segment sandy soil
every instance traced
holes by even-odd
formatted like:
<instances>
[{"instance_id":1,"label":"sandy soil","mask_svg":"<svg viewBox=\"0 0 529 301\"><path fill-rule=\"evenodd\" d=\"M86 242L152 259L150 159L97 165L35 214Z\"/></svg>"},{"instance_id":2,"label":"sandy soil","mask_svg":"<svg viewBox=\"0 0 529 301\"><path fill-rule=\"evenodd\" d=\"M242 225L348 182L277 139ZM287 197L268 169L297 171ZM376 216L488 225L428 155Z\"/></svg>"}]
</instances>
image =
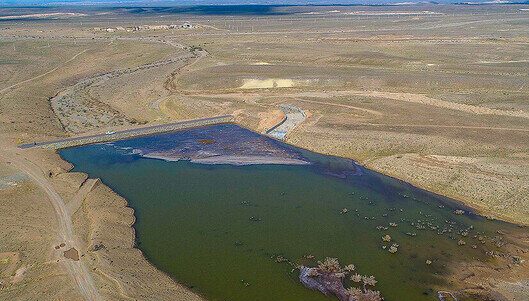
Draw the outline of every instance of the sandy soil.
<instances>
[{"instance_id":1,"label":"sandy soil","mask_svg":"<svg viewBox=\"0 0 529 301\"><path fill-rule=\"evenodd\" d=\"M476 261L462 264L456 267L451 267L452 274L449 278L449 282L461 290L455 294L464 292L470 295L479 297L483 300L510 300L517 301L526 299L529 293L529 284L526 266L524 264L529 258L529 252L521 246L527 245L529 241L529 234L525 233L513 235L511 232L508 236L499 234L495 239L504 244L505 252L500 254L493 254L491 259L499 266L495 269L490 269L485 262ZM488 289L491 287L495 288L492 290Z\"/></svg>"},{"instance_id":2,"label":"sandy soil","mask_svg":"<svg viewBox=\"0 0 529 301\"><path fill-rule=\"evenodd\" d=\"M260 89L281 88L286 88L293 87L297 84L291 79L243 79L243 85L239 88L242 89Z\"/></svg>"},{"instance_id":3,"label":"sandy soil","mask_svg":"<svg viewBox=\"0 0 529 301\"><path fill-rule=\"evenodd\" d=\"M3 279L9 277L15 273L17 266L20 260L20 254L17 252L2 252L4 253L0 253L0 262L2 269L1 275ZM14 282L14 279L10 281Z\"/></svg>"},{"instance_id":4,"label":"sandy soil","mask_svg":"<svg viewBox=\"0 0 529 301\"><path fill-rule=\"evenodd\" d=\"M69 296L73 300L84 300L83 296L79 293L73 278L69 274L65 265L60 259L54 248L58 240L58 225L52 204L48 201L46 193L42 190L28 178L19 182L17 186L0 190L0 198L2 199L0 211L2 218L3 229L0 235L2 242L1 249L2 255L0 259L0 300L30 300L39 297L53 300L65 295ZM1 160L0 169L5 170L18 170Z\"/></svg>"},{"instance_id":5,"label":"sandy soil","mask_svg":"<svg viewBox=\"0 0 529 301\"><path fill-rule=\"evenodd\" d=\"M261 132L265 132L275 126L281 122L286 118L286 114L281 110L277 109L269 111L265 112L263 112L258 114L259 120L260 118L259 123L257 126L256 131Z\"/></svg>"}]
</instances>

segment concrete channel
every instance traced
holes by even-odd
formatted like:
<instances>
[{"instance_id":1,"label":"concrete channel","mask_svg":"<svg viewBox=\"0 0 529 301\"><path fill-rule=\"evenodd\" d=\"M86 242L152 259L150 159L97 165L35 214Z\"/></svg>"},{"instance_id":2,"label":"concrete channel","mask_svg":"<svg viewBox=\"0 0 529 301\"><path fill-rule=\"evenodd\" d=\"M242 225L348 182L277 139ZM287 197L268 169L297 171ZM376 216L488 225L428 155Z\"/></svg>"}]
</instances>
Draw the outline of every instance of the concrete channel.
<instances>
[{"instance_id":1,"label":"concrete channel","mask_svg":"<svg viewBox=\"0 0 529 301\"><path fill-rule=\"evenodd\" d=\"M266 131L266 135L281 140L285 140L287 134L300 124L306 119L306 115L303 110L293 105L289 104L283 104L279 107L285 114L285 118L275 126Z\"/></svg>"},{"instance_id":2,"label":"concrete channel","mask_svg":"<svg viewBox=\"0 0 529 301\"><path fill-rule=\"evenodd\" d=\"M53 149L59 149L83 145L113 141L136 137L169 132L186 129L219 124L230 123L234 123L234 117L231 115L223 115L214 117L190 120L158 125L144 127L93 135L67 138L53 141L28 143L17 146L22 149L36 148Z\"/></svg>"}]
</instances>

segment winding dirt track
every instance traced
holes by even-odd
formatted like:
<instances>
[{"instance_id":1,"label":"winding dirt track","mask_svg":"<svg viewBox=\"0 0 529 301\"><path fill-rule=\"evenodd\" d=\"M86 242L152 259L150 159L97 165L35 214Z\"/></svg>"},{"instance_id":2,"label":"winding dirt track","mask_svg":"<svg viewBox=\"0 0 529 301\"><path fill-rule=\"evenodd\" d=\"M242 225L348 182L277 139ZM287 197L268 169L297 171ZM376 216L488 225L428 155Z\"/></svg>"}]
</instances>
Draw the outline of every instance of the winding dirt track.
<instances>
[{"instance_id":1,"label":"winding dirt track","mask_svg":"<svg viewBox=\"0 0 529 301\"><path fill-rule=\"evenodd\" d=\"M75 238L70 214L64 201L48 180L44 172L36 165L21 155L12 150L7 149L2 153L0 153L0 159L6 162L10 162L16 168L28 175L28 177L46 193L56 212L58 224L58 235L63 243L65 243L67 248L75 248L80 251L80 247ZM77 261L65 259L61 261L65 266L77 285L81 294L85 300L98 301L102 299L88 270L81 260Z\"/></svg>"}]
</instances>

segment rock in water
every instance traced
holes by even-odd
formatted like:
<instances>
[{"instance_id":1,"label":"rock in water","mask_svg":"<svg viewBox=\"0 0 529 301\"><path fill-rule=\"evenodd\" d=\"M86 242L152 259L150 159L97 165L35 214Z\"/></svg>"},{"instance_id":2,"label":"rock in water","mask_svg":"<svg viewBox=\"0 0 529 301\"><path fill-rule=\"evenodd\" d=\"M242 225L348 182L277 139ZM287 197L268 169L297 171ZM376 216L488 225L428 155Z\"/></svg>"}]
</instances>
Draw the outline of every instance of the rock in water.
<instances>
[{"instance_id":1,"label":"rock in water","mask_svg":"<svg viewBox=\"0 0 529 301\"><path fill-rule=\"evenodd\" d=\"M328 273L322 272L316 268L311 268L302 266L300 269L300 274L299 278L301 283L307 288L319 291L324 294L328 296L334 295L341 301L349 301L349 296L346 290L343 285L342 279L343 277L343 273Z\"/></svg>"}]
</instances>

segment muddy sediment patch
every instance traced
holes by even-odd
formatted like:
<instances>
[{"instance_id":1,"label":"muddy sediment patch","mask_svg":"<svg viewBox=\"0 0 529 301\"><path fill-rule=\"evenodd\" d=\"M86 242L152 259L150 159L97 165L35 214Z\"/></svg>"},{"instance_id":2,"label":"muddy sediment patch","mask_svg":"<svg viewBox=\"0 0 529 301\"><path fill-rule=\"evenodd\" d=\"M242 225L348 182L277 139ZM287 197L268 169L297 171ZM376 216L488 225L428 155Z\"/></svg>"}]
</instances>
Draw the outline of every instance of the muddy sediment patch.
<instances>
[{"instance_id":1,"label":"muddy sediment patch","mask_svg":"<svg viewBox=\"0 0 529 301\"><path fill-rule=\"evenodd\" d=\"M63 252L64 256L65 257L72 260L77 261L79 261L80 258L79 253L75 248L71 248Z\"/></svg>"}]
</instances>

